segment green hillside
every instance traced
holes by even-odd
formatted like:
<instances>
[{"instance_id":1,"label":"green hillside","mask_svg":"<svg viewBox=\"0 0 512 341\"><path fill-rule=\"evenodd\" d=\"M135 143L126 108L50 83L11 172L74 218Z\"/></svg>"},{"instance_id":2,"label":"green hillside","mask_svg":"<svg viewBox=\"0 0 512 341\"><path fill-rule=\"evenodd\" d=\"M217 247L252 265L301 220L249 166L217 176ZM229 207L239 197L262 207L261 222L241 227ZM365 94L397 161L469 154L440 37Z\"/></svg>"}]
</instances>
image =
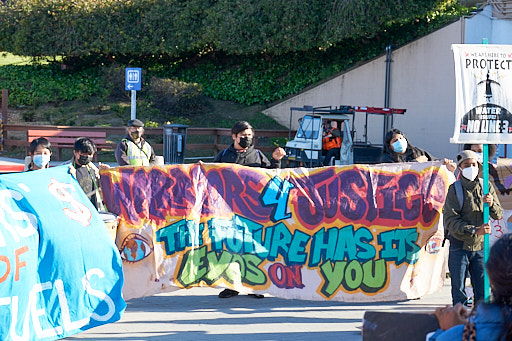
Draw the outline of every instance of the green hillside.
<instances>
[{"instance_id":1,"label":"green hillside","mask_svg":"<svg viewBox=\"0 0 512 341\"><path fill-rule=\"evenodd\" d=\"M152 126L168 121L198 126L230 126L243 112L255 121L256 128L272 127L272 122L257 113L267 104L297 93L315 83L383 53L388 44L395 48L424 35L468 13L472 9L460 5L455 1L395 1L392 5L386 1L246 1L224 0L220 1L192 0L181 2L166 0L159 2L146 0L134 1L107 0L91 2L87 0L67 1L50 0L38 1L19 0L3 2L0 8L0 50L32 57L32 63L26 64L26 57L11 63L13 54L0 58L0 87L10 89L9 105L18 110L20 119L27 121L75 125L120 124L129 116L129 93L124 90L124 67L129 66L143 67L143 88L138 94L137 115ZM127 21L134 24L128 31ZM176 20L186 26L177 27ZM105 19L110 26L103 26Z\"/></svg>"}]
</instances>

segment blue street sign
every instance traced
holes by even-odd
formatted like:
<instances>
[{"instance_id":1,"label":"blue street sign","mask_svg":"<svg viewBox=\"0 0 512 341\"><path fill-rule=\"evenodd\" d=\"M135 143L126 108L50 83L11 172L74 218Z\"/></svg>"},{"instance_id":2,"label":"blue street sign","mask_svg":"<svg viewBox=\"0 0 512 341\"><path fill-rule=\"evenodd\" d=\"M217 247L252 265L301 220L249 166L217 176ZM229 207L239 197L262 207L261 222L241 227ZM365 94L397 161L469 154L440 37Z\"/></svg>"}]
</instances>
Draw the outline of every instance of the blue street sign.
<instances>
[{"instance_id":1,"label":"blue street sign","mask_svg":"<svg viewBox=\"0 0 512 341\"><path fill-rule=\"evenodd\" d=\"M125 90L130 91L128 90L133 90L140 91L141 89L141 68L126 68L125 71Z\"/></svg>"}]
</instances>

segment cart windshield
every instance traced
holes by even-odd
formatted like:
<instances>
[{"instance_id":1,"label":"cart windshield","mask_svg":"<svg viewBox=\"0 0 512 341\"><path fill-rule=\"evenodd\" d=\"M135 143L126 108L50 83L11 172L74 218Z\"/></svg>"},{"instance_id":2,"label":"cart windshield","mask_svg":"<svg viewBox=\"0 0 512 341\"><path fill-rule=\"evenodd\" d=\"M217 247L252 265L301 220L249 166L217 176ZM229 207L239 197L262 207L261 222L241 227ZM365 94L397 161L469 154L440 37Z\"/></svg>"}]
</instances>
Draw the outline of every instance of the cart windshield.
<instances>
[{"instance_id":1,"label":"cart windshield","mask_svg":"<svg viewBox=\"0 0 512 341\"><path fill-rule=\"evenodd\" d=\"M297 138L314 139L318 139L319 133L322 129L321 128L322 122L321 117L315 117L307 115L303 117L301 124L297 133Z\"/></svg>"}]
</instances>

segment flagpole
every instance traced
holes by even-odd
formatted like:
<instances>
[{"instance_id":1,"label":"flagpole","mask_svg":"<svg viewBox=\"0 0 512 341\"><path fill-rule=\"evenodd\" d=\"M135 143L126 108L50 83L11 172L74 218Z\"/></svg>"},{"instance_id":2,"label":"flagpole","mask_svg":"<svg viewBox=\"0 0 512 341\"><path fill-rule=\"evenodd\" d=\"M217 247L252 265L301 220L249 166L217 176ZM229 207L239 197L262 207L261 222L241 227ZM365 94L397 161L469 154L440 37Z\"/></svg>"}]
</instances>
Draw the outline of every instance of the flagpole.
<instances>
[{"instance_id":1,"label":"flagpole","mask_svg":"<svg viewBox=\"0 0 512 341\"><path fill-rule=\"evenodd\" d=\"M489 234L485 234L484 237L484 298L485 302L489 302L490 292L490 285L488 275L486 269L486 265L488 260L489 254ZM488 144L483 144L483 194L484 196L489 193L489 161ZM489 205L486 203L484 203L483 210L483 223L485 224L489 223ZM488 38L482 38L482 44L488 44Z\"/></svg>"},{"instance_id":2,"label":"flagpole","mask_svg":"<svg viewBox=\"0 0 512 341\"><path fill-rule=\"evenodd\" d=\"M488 150L488 144L483 144L483 192L484 196L489 193L489 173ZM488 301L490 294L490 287L489 280L486 269L484 269L484 297L486 303ZM489 255L489 234L484 234L484 268L487 263ZM489 223L489 204L484 202L483 213L483 220L484 224Z\"/></svg>"}]
</instances>

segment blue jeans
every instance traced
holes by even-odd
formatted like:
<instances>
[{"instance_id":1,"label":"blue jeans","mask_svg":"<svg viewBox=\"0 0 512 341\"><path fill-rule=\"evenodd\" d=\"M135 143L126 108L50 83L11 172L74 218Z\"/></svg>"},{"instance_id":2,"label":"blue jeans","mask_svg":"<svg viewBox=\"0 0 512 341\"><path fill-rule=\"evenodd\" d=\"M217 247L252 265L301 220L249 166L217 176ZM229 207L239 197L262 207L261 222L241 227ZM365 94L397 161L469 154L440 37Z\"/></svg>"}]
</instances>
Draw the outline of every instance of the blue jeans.
<instances>
[{"instance_id":1,"label":"blue jeans","mask_svg":"<svg viewBox=\"0 0 512 341\"><path fill-rule=\"evenodd\" d=\"M450 244L448 265L451 279L451 289L453 306L454 305L459 302L464 304L468 298L465 292L465 281L466 275L469 269L471 282L474 294L474 303L484 299L484 250L476 251L467 251L462 249L462 243L455 242L454 245Z\"/></svg>"}]
</instances>

